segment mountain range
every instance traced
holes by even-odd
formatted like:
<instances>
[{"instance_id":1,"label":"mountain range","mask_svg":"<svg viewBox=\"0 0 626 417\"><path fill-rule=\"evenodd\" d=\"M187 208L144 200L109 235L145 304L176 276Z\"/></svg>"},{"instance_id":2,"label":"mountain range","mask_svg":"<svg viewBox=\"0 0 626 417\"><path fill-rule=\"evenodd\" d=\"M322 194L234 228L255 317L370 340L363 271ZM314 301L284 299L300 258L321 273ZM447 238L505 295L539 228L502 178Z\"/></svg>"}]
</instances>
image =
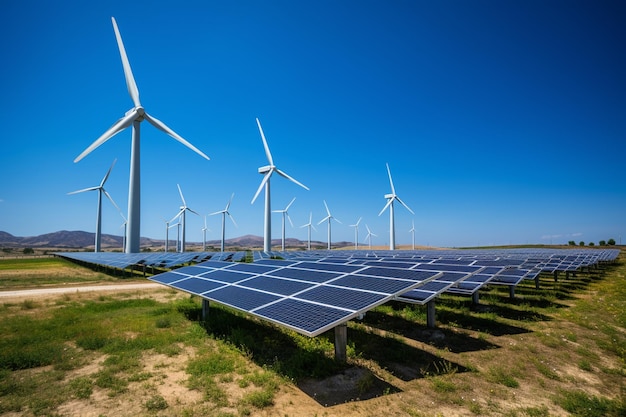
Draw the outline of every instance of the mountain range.
<instances>
[{"instance_id":1,"label":"mountain range","mask_svg":"<svg viewBox=\"0 0 626 417\"><path fill-rule=\"evenodd\" d=\"M32 248L87 249L94 247L95 234L83 231L62 231L27 237L19 237L0 230L0 248ZM263 247L263 237L252 235L243 236L225 240L226 248L245 248L250 249ZM123 244L123 236L101 234L101 244L103 249L121 249ZM142 248L160 249L164 247L165 240L161 240L142 237L140 243ZM307 242L292 238L286 238L285 245L289 248L306 248ZM312 248L326 249L327 242L311 241ZM219 248L220 240L211 240L206 242L207 248ZM354 242L334 242L332 247L340 247L351 246ZM186 242L186 245L192 248L202 247L202 242ZM272 246L281 246L281 239L272 239ZM175 248L176 240L169 240L169 248Z\"/></svg>"}]
</instances>

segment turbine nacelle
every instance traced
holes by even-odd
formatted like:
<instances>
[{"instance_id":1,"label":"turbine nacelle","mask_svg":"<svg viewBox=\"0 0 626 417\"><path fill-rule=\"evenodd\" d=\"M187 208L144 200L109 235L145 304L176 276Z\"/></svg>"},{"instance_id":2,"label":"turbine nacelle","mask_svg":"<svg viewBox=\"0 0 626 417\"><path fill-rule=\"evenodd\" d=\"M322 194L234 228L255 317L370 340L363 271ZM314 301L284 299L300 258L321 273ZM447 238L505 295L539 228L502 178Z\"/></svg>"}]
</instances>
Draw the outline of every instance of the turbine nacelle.
<instances>
[{"instance_id":1,"label":"turbine nacelle","mask_svg":"<svg viewBox=\"0 0 626 417\"><path fill-rule=\"evenodd\" d=\"M389 199L395 198L397 196L394 194L386 194L385 193L384 198Z\"/></svg>"},{"instance_id":2,"label":"turbine nacelle","mask_svg":"<svg viewBox=\"0 0 626 417\"><path fill-rule=\"evenodd\" d=\"M258 170L259 173L262 174L266 174L271 171L275 168L275 166L269 165L267 166L259 167Z\"/></svg>"}]
</instances>

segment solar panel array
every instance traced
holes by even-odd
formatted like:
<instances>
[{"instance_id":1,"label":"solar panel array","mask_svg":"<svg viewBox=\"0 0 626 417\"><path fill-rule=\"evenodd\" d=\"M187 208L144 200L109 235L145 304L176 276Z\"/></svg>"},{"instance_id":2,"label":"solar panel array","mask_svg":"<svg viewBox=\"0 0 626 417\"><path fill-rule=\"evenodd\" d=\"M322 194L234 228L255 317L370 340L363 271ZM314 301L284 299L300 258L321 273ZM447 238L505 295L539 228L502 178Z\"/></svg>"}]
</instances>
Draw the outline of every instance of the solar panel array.
<instances>
[{"instance_id":1,"label":"solar panel array","mask_svg":"<svg viewBox=\"0 0 626 417\"><path fill-rule=\"evenodd\" d=\"M473 295L486 284L506 285L513 288L525 279L535 279L541 272L572 271L617 259L619 249L562 249L503 249L496 250L345 251L253 252L253 263L238 262L245 258L246 252L224 252L158 253L136 254L79 252L57 254L67 258L119 268L140 264L167 268L192 263L197 263L153 276L151 280L234 308L313 337L356 317L379 305L394 299L412 303L427 304L444 292Z\"/></svg>"},{"instance_id":2,"label":"solar panel array","mask_svg":"<svg viewBox=\"0 0 626 417\"><path fill-rule=\"evenodd\" d=\"M443 274L436 271L410 271L405 269L379 266L354 265L320 262L262 259L253 263L235 263L210 260L193 266L184 267L151 277L153 281L226 305L291 329L308 336L315 336L363 314L369 310L388 301L409 290L425 285Z\"/></svg>"},{"instance_id":3,"label":"solar panel array","mask_svg":"<svg viewBox=\"0 0 626 417\"><path fill-rule=\"evenodd\" d=\"M211 259L239 262L245 258L246 252L240 251L238 252L157 252L135 253L97 252L69 252L55 253L55 255L61 257L96 265L100 265L113 268L124 269L134 265L142 265L167 269L190 263L196 263Z\"/></svg>"}]
</instances>

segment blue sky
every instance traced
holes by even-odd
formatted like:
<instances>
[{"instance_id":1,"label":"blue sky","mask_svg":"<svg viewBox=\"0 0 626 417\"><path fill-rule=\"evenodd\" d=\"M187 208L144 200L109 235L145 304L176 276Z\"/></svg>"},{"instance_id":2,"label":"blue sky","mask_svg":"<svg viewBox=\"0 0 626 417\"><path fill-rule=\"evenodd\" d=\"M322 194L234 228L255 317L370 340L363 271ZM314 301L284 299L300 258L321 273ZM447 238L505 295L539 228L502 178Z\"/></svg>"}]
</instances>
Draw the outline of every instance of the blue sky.
<instances>
[{"instance_id":1,"label":"blue sky","mask_svg":"<svg viewBox=\"0 0 626 417\"><path fill-rule=\"evenodd\" d=\"M358 240L366 238L365 223L377 235L372 244L388 244L389 215L378 215L390 190L385 163L390 165L397 193L416 215L396 206L396 238L399 245L411 243L411 221L415 222L417 244L448 246L592 241L626 238L626 3L619 1L300 1L156 2L101 2L9 0L1 2L0 52L3 58L0 111L3 134L0 167L0 229L21 237L63 230L95 231L96 192L67 196L68 192L99 184L114 159L118 160L105 187L126 214L131 131L122 132L76 164L73 160L131 107L110 16L116 17L146 112L162 121L209 156L208 162L150 125L142 122L142 236L164 238L165 220L175 216L181 203L176 185L180 184L189 207L203 215L223 209L234 191L231 212L239 227L227 224L226 237L263 233L263 195L250 205L262 177L256 170L267 163L255 119L259 117L277 166L310 188L305 190L276 175L272 177L272 209L280 209L297 197L289 212L296 228L288 226L287 235L305 240L309 211L315 223L326 216L323 199L342 224L333 223L333 240L354 240L354 223L362 216ZM108 201L103 202L103 232L121 235L122 218ZM203 218L188 215L187 241L202 241ZM220 216L208 217L208 239L219 239ZM273 214L273 238L280 238L280 214ZM313 231L313 239L326 241L325 224Z\"/></svg>"}]
</instances>

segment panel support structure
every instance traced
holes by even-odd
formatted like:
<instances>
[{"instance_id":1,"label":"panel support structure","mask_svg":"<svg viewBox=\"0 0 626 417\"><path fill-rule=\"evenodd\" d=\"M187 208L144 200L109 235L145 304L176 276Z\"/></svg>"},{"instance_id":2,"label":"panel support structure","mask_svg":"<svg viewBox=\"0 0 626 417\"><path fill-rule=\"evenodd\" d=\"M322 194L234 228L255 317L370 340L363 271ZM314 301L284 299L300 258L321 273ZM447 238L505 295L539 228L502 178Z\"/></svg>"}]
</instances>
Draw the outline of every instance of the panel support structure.
<instances>
[{"instance_id":1,"label":"panel support structure","mask_svg":"<svg viewBox=\"0 0 626 417\"><path fill-rule=\"evenodd\" d=\"M476 291L472 294L472 303L476 305L479 304L479 293L480 292Z\"/></svg>"},{"instance_id":2,"label":"panel support structure","mask_svg":"<svg viewBox=\"0 0 626 417\"><path fill-rule=\"evenodd\" d=\"M515 297L515 287L514 285L510 285L509 288L509 295L510 299L514 299Z\"/></svg>"},{"instance_id":3,"label":"panel support structure","mask_svg":"<svg viewBox=\"0 0 626 417\"><path fill-rule=\"evenodd\" d=\"M343 323L335 327L335 360L341 362L346 362L347 358L347 323Z\"/></svg>"},{"instance_id":4,"label":"panel support structure","mask_svg":"<svg viewBox=\"0 0 626 417\"><path fill-rule=\"evenodd\" d=\"M203 298L202 301L202 309L201 318L203 322L208 321L210 303L209 300Z\"/></svg>"},{"instance_id":5,"label":"panel support structure","mask_svg":"<svg viewBox=\"0 0 626 417\"><path fill-rule=\"evenodd\" d=\"M427 327L431 328L435 328L436 327L435 306L435 299L428 301L426 305L427 309Z\"/></svg>"}]
</instances>

